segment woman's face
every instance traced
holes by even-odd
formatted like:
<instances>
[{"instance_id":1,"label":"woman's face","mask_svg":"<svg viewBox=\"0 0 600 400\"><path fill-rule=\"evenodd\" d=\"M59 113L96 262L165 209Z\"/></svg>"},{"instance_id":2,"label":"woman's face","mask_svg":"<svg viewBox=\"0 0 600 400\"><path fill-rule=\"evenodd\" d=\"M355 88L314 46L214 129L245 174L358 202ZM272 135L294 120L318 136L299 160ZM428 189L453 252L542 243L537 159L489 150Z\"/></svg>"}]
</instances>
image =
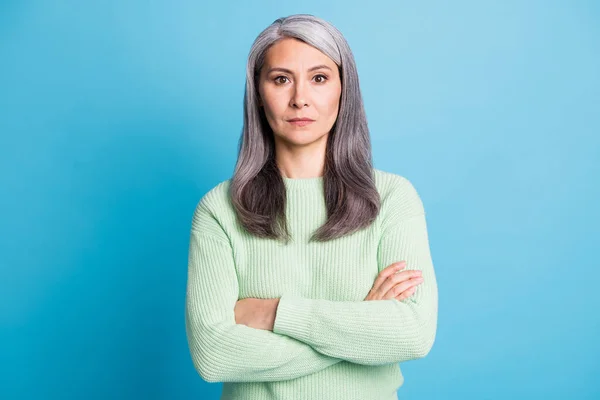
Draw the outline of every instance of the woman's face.
<instances>
[{"instance_id":1,"label":"woman's face","mask_svg":"<svg viewBox=\"0 0 600 400\"><path fill-rule=\"evenodd\" d=\"M284 38L277 42L267 51L264 64L260 72L258 87L260 104L264 109L267 120L274 133L276 142L283 141L287 145L305 146L317 142L325 142L330 131L337 118L341 93L341 83L337 65L327 56L315 48L299 40L291 38ZM306 123L294 123L290 120L295 118L310 118L314 122Z\"/></svg>"}]
</instances>

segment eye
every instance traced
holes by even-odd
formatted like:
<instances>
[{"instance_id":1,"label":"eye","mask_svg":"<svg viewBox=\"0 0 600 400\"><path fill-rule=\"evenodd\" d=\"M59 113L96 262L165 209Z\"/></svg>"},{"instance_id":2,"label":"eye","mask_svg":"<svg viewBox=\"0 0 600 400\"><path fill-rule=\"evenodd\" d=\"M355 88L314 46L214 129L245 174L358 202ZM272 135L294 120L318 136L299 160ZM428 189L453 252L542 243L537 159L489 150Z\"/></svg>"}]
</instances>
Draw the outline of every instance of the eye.
<instances>
[{"instance_id":1,"label":"eye","mask_svg":"<svg viewBox=\"0 0 600 400\"><path fill-rule=\"evenodd\" d=\"M274 78L274 80L276 84L280 84L284 83L279 80L280 78L287 79L287 77L283 76L278 76Z\"/></svg>"},{"instance_id":2,"label":"eye","mask_svg":"<svg viewBox=\"0 0 600 400\"><path fill-rule=\"evenodd\" d=\"M322 74L319 74L315 76L315 79L320 77L324 78L320 81L316 83L322 83L326 81L328 79L327 76L326 76Z\"/></svg>"}]
</instances>

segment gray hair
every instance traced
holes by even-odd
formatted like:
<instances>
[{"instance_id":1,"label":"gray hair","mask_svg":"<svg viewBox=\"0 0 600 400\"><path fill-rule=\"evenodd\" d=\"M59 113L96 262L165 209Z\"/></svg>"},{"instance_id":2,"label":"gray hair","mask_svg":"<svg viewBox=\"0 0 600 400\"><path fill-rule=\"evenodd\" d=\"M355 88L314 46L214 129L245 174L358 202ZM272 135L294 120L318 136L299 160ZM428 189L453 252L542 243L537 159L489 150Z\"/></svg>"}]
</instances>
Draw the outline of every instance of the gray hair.
<instances>
[{"instance_id":1,"label":"gray hair","mask_svg":"<svg viewBox=\"0 0 600 400\"><path fill-rule=\"evenodd\" d=\"M259 107L258 78L268 49L279 40L288 37L298 39L318 49L334 61L339 69L342 89L338 116L328 136L323 181L328 220L312 235L311 240L326 241L350 234L370 225L378 215L380 207L380 197L375 185L370 139L354 56L347 42L339 30L326 21L310 14L297 14L277 19L257 36L251 48L247 62L243 129L238 145L238 158L230 188L231 201L240 222L248 232L260 237L290 240L285 212L286 188L280 171L275 162L275 149L274 136L263 110Z\"/></svg>"}]
</instances>

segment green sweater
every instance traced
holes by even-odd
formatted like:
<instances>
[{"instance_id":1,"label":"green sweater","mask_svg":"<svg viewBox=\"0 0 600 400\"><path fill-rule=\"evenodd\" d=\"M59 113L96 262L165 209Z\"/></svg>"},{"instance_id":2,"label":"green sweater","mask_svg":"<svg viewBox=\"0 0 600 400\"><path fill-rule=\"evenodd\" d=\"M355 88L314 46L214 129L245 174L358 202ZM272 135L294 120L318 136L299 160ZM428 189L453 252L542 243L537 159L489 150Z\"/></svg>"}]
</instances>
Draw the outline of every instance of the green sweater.
<instances>
[{"instance_id":1,"label":"green sweater","mask_svg":"<svg viewBox=\"0 0 600 400\"><path fill-rule=\"evenodd\" d=\"M437 326L438 291L430 250L423 204L416 190L409 180L399 175L374 169L375 180L382 206L377 219L367 228L329 242L307 242L312 233L327 220L322 177L298 179L284 178L287 194L286 213L293 240L289 243L255 237L247 233L238 222L228 196L229 179L220 183L200 199L193 216L190 241L185 321L187 338L193 363L200 376L207 382L224 382L221 400L339 400L395 400L404 379L398 363L425 357L434 343ZM424 280L410 298L364 301L380 270L393 263L406 259L406 270L421 269ZM257 329L235 323L234 307L237 300L249 297L260 298L280 298L273 331Z\"/></svg>"}]
</instances>

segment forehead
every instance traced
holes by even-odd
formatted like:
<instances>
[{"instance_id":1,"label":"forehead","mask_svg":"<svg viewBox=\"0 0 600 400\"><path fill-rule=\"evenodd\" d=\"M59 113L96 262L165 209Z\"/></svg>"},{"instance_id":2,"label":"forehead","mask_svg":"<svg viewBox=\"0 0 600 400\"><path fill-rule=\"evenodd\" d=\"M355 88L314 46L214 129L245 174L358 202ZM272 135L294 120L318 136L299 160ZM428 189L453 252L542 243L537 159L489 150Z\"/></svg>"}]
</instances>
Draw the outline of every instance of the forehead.
<instances>
[{"instance_id":1,"label":"forehead","mask_svg":"<svg viewBox=\"0 0 600 400\"><path fill-rule=\"evenodd\" d=\"M265 65L268 67L277 67L300 70L307 69L317 64L323 64L327 65L333 69L337 67L333 60L316 48L300 40L293 38L284 38L272 45L267 51L265 57Z\"/></svg>"}]
</instances>

